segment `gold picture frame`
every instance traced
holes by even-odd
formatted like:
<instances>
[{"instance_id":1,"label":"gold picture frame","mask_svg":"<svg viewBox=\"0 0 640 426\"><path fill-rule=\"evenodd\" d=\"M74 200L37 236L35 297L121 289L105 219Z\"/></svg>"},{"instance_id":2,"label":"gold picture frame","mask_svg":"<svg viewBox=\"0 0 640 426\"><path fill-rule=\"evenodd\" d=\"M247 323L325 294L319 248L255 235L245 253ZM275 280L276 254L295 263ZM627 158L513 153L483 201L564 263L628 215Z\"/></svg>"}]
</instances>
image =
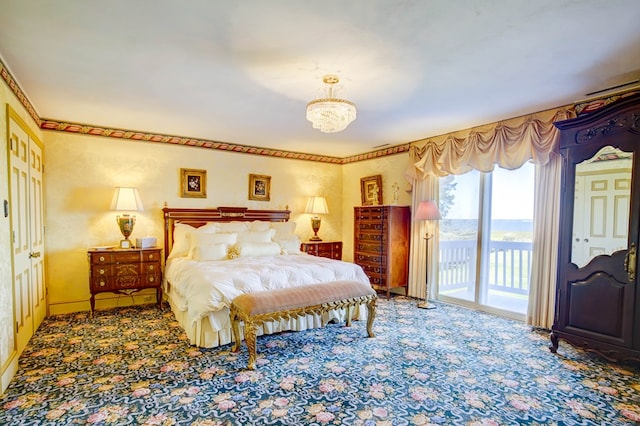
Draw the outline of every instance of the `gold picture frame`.
<instances>
[{"instance_id":1,"label":"gold picture frame","mask_svg":"<svg viewBox=\"0 0 640 426\"><path fill-rule=\"evenodd\" d=\"M189 169L181 168L181 198L206 198L206 170L198 169Z\"/></svg>"},{"instance_id":2,"label":"gold picture frame","mask_svg":"<svg viewBox=\"0 0 640 426\"><path fill-rule=\"evenodd\" d=\"M249 177L248 196L249 200L264 201L270 201L270 183L271 177L264 175L250 174Z\"/></svg>"},{"instance_id":3,"label":"gold picture frame","mask_svg":"<svg viewBox=\"0 0 640 426\"><path fill-rule=\"evenodd\" d=\"M379 205L383 203L382 192L382 180L381 175L370 176L361 178L361 192L362 204L363 206L372 205Z\"/></svg>"}]
</instances>

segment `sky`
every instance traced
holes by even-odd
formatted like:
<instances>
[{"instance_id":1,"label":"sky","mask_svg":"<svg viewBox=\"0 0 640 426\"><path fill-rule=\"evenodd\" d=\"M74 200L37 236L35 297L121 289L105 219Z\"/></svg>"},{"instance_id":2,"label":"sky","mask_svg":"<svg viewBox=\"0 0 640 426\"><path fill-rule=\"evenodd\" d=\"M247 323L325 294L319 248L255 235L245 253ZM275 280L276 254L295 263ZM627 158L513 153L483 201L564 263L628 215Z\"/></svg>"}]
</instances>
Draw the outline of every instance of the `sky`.
<instances>
[{"instance_id":1,"label":"sky","mask_svg":"<svg viewBox=\"0 0 640 426\"><path fill-rule=\"evenodd\" d=\"M534 192L534 177L535 165L526 162L522 167L516 170L507 170L496 167L493 172L492 219L527 219L532 220L533 216ZM472 219L478 217L479 189L480 172L474 171L461 175L454 176L457 183L454 204L450 210L446 219Z\"/></svg>"}]
</instances>

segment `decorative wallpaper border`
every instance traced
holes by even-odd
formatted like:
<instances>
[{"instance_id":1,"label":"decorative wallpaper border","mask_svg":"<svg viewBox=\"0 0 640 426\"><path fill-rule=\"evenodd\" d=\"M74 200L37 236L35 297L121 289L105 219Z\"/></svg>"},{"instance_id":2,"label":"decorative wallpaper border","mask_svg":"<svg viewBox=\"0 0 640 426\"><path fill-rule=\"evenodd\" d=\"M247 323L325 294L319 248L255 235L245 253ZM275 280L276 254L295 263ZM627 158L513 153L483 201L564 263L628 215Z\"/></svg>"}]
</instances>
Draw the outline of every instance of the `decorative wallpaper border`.
<instances>
[{"instance_id":1,"label":"decorative wallpaper border","mask_svg":"<svg viewBox=\"0 0 640 426\"><path fill-rule=\"evenodd\" d=\"M24 93L21 88L3 62L0 57L0 75L5 82L21 103L38 126L40 127L41 121L35 109L29 100Z\"/></svg>"},{"instance_id":2,"label":"decorative wallpaper border","mask_svg":"<svg viewBox=\"0 0 640 426\"><path fill-rule=\"evenodd\" d=\"M230 143L172 135L168 135L120 129L114 129L85 124L65 122L52 119L41 119L31 103L4 63L0 60L0 75L34 120L41 129L55 131L131 140L173 144L255 155L261 155L273 157L337 164L344 164L367 160L401 153L409 151L409 143L353 156L342 158L271 149Z\"/></svg>"}]
</instances>

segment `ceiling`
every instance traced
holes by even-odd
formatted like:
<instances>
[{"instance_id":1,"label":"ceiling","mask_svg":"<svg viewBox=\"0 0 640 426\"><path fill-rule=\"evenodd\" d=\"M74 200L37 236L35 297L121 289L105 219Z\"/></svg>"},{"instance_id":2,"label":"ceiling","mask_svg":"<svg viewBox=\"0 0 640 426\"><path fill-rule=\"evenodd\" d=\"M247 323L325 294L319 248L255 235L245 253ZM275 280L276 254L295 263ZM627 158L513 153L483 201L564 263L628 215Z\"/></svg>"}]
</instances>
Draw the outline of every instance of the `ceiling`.
<instances>
[{"instance_id":1,"label":"ceiling","mask_svg":"<svg viewBox=\"0 0 640 426\"><path fill-rule=\"evenodd\" d=\"M165 134L343 158L375 150L384 145L396 145L567 104L587 98L588 93L640 79L640 2L636 0L268 0L115 0L98 2L83 0L0 0L0 57L42 118L114 128ZM357 120L341 133L326 134L313 129L305 117L306 104L321 94L322 76L329 73L339 75L344 97L357 105Z\"/></svg>"}]
</instances>

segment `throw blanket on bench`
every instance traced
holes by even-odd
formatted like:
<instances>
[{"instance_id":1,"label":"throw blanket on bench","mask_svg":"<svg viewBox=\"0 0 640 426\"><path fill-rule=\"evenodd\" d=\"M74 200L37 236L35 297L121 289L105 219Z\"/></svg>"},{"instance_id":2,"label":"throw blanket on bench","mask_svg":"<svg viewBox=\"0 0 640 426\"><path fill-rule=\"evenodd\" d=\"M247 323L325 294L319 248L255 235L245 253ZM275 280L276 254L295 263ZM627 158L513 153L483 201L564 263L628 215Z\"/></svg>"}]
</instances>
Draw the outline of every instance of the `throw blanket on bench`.
<instances>
[{"instance_id":1,"label":"throw blanket on bench","mask_svg":"<svg viewBox=\"0 0 640 426\"><path fill-rule=\"evenodd\" d=\"M244 321L244 333L249 353L248 369L254 369L256 357L256 327L266 322L308 314L321 314L334 309L347 308L347 326L351 326L351 308L363 304L367 304L367 332L369 337L375 337L372 329L375 313L377 294L369 284L353 281L335 281L326 283L243 294L233 299L230 309L230 318L235 342L232 351L237 352L240 348L241 340L239 326L240 321Z\"/></svg>"}]
</instances>

